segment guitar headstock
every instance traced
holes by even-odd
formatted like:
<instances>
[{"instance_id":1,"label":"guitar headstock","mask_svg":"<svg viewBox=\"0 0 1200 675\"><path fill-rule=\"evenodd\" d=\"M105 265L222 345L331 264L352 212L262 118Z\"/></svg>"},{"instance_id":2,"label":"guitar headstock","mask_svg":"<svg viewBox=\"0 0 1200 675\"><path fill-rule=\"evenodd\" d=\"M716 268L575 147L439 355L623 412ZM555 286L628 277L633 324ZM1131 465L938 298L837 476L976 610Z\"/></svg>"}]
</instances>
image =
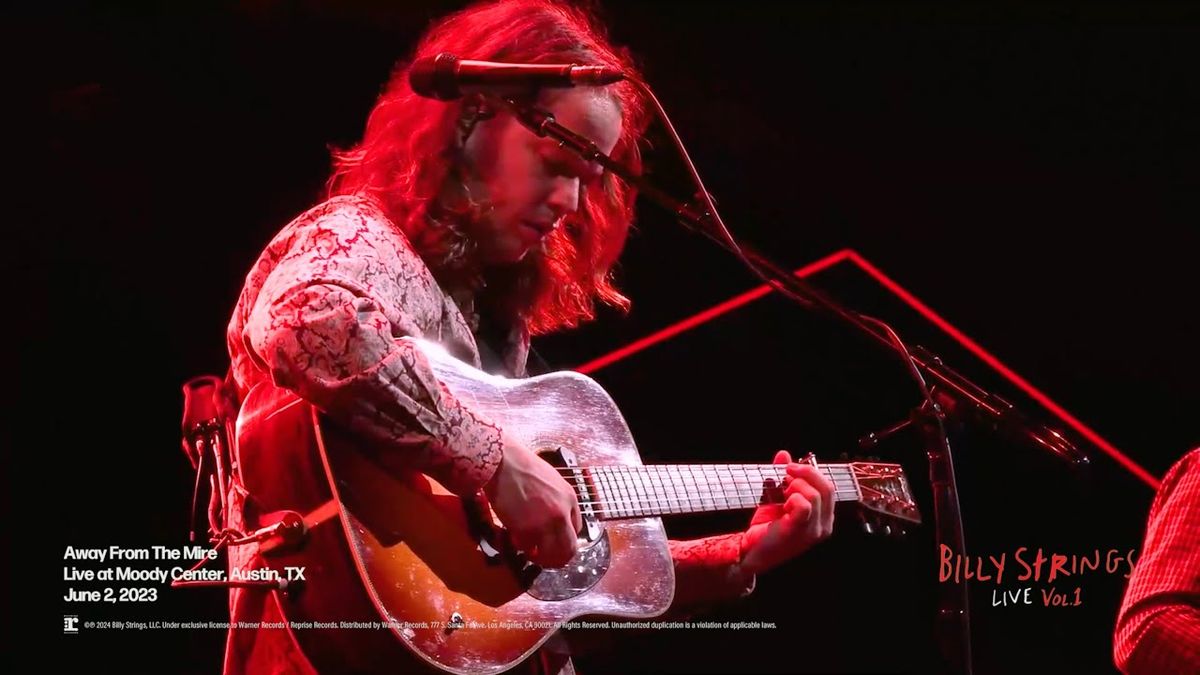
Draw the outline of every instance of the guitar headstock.
<instances>
[{"instance_id":1,"label":"guitar headstock","mask_svg":"<svg viewBox=\"0 0 1200 675\"><path fill-rule=\"evenodd\" d=\"M871 462L851 462L849 466L855 481L859 504L864 512L864 527L869 534L877 529L889 534L894 530L903 533L903 529L910 524L921 524L921 518L902 467L898 464Z\"/></svg>"}]
</instances>

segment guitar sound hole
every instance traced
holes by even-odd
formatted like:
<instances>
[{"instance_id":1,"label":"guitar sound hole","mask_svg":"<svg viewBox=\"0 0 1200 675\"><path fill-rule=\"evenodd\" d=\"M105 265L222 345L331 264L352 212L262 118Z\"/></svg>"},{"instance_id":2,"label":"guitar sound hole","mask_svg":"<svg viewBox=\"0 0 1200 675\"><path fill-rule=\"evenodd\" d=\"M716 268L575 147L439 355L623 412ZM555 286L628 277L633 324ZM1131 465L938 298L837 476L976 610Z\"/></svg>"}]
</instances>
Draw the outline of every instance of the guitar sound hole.
<instances>
[{"instance_id":1,"label":"guitar sound hole","mask_svg":"<svg viewBox=\"0 0 1200 675\"><path fill-rule=\"evenodd\" d=\"M540 448L536 454L553 466L560 469L576 469L576 471L563 471L564 478L574 487L580 506L582 528L577 534L578 543L581 549L598 541L603 534L603 526L592 505L594 495L588 482L584 475L586 468L578 466L573 453L561 447Z\"/></svg>"},{"instance_id":2,"label":"guitar sound hole","mask_svg":"<svg viewBox=\"0 0 1200 675\"><path fill-rule=\"evenodd\" d=\"M566 566L559 568L543 568L532 580L526 592L532 597L548 601L563 600L580 595L598 583L607 571L611 560L611 552L607 532L603 532L599 538L586 547L582 547L576 555Z\"/></svg>"},{"instance_id":3,"label":"guitar sound hole","mask_svg":"<svg viewBox=\"0 0 1200 675\"><path fill-rule=\"evenodd\" d=\"M585 470L578 465L572 452L561 447L551 447L538 450L537 454L551 465L561 469L579 469L579 472L565 471L563 476L575 489L580 498L580 510L584 527L577 534L579 549L574 558L566 565L560 568L533 568L536 572L528 582L527 593L534 598L551 601L562 600L582 594L596 584L607 572L611 559L611 551L607 535L600 520L591 506L591 491L583 474Z\"/></svg>"}]
</instances>

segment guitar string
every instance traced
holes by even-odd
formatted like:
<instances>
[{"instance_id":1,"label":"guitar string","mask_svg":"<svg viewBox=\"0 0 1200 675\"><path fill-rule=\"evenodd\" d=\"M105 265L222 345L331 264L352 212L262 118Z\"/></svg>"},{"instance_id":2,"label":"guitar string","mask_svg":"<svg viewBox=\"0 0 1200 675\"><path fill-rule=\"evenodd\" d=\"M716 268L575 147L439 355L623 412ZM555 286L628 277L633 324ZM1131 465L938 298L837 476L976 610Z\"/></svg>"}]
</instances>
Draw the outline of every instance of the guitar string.
<instances>
[{"instance_id":1,"label":"guitar string","mask_svg":"<svg viewBox=\"0 0 1200 675\"><path fill-rule=\"evenodd\" d=\"M779 471L786 471L786 466L760 465L645 465L636 467L615 466L597 467L555 467L574 478L585 471L592 474L594 487L605 494L598 500L591 500L587 485L575 485L576 495L580 497L581 506L599 506L609 512L633 512L637 510L662 509L668 514L674 509L720 509L749 508L760 505L770 492L777 492L767 503L782 503L782 486L761 485L771 476L763 476L763 470L776 475L772 478L786 478ZM839 501L857 500L859 493L843 466L841 478L826 467L821 467L835 483L835 496ZM718 469L724 467L730 480L718 480L719 491L714 491L709 478L721 478ZM742 470L743 477L734 476L731 470ZM750 477L750 469L761 474L755 479ZM708 494L694 494L696 489L703 489ZM700 475L694 471L697 467L702 469ZM678 488L683 488L684 494L680 496Z\"/></svg>"},{"instance_id":2,"label":"guitar string","mask_svg":"<svg viewBox=\"0 0 1200 675\"><path fill-rule=\"evenodd\" d=\"M695 512L750 509L767 504L780 504L784 502L781 492L784 488L780 486L763 487L756 481L752 484L739 481L730 493L730 483L718 483L720 494L711 490L713 484L706 480L696 481L682 484L686 495L680 496L676 484L648 486L661 492L657 494L644 494L637 491L647 486L613 480L618 477L629 478L633 472L622 471L608 473L600 478L610 480L610 484L595 481L594 485L605 492L599 499L590 499L588 487L576 485L574 490L580 505L598 507L602 518L611 519ZM835 489L835 501L856 501L862 498L860 491L852 488ZM688 489L703 488L710 491L706 494L687 493ZM665 493L669 487L674 496ZM751 491L742 491L741 487L748 487ZM591 469L612 467L586 467ZM581 467L571 471L583 471Z\"/></svg>"},{"instance_id":3,"label":"guitar string","mask_svg":"<svg viewBox=\"0 0 1200 675\"><path fill-rule=\"evenodd\" d=\"M739 476L731 470L724 474L713 470L707 470L702 467L698 474L690 465L684 465L686 471L674 468L670 469L658 469L652 465L640 467L616 467L612 466L594 467L556 468L566 477L578 478L580 473L587 473L597 478L604 477L624 479L635 479L640 483L645 480L658 480L660 485L664 484L663 478L673 484L690 479L694 481L702 480L706 483L711 483L710 478L718 479L719 483L742 485L752 483L756 485L769 479L781 479L788 478L787 474L775 472L775 475L764 475L762 469L756 469L760 475L756 477L751 477L746 469L742 469L743 475ZM833 470L829 470L824 473L835 485L851 486L855 484L854 477L846 472L836 476ZM654 484L648 485L632 485L632 487L654 487Z\"/></svg>"},{"instance_id":4,"label":"guitar string","mask_svg":"<svg viewBox=\"0 0 1200 675\"><path fill-rule=\"evenodd\" d=\"M613 512L628 512L631 516L636 511L659 510L667 514L676 509L730 510L761 505L769 493L783 490L783 486L761 486L771 476L763 476L763 471L776 474L773 478L785 478L779 472L787 467L770 465L644 465L640 466L575 467L555 467L564 473L576 478L583 472L590 473L601 499L590 499L588 486L573 485L581 506L600 506L608 516ZM835 482L835 499L839 501L858 500L861 496L849 467L818 467ZM783 503L782 495L771 496L767 503ZM730 480L711 482L709 478L721 478L721 469ZM760 474L757 481L749 477L749 468ZM739 468L746 477L740 478L731 472ZM688 493L696 489L704 489L706 494ZM679 487L684 489L685 495L679 495ZM719 487L719 492L712 490L714 485Z\"/></svg>"},{"instance_id":5,"label":"guitar string","mask_svg":"<svg viewBox=\"0 0 1200 675\"><path fill-rule=\"evenodd\" d=\"M623 511L652 510L661 513L672 513L674 508L703 511L735 510L760 506L784 504L783 500L766 495L767 501L762 494L742 493L732 500L695 497L688 497L661 499L616 499L584 500L579 502L581 506L594 506L599 507L607 512ZM849 501L857 499L857 495L850 493L835 493L836 501Z\"/></svg>"},{"instance_id":6,"label":"guitar string","mask_svg":"<svg viewBox=\"0 0 1200 675\"><path fill-rule=\"evenodd\" d=\"M727 510L749 508L766 503L783 503L782 493L769 497L767 493L784 491L784 486L763 486L768 479L787 479L786 465L655 465L583 467L554 467L566 477L579 478L584 474L591 474L591 486L572 483L579 505L599 507L608 515L653 510L669 514L674 510ZM839 501L859 500L862 496L854 480L854 471L848 466L824 465L817 468L835 484L835 499ZM594 491L598 499L590 499ZM752 478L751 471L759 475ZM743 476L733 473L740 470ZM713 490L714 484L720 491Z\"/></svg>"},{"instance_id":7,"label":"guitar string","mask_svg":"<svg viewBox=\"0 0 1200 675\"><path fill-rule=\"evenodd\" d=\"M558 466L551 467L559 471L596 470L657 470L661 471L686 469L692 471L699 469L714 472L723 470L738 471L753 470L757 471L786 472L788 465L778 464L641 464L635 465L614 464L610 465ZM849 465L824 464L814 467L828 474L836 472L846 475L856 475L856 470Z\"/></svg>"},{"instance_id":8,"label":"guitar string","mask_svg":"<svg viewBox=\"0 0 1200 675\"><path fill-rule=\"evenodd\" d=\"M745 466L758 472L760 481L769 478L787 478L786 469L771 470L754 465L721 465L725 467L737 467L737 469L724 469L728 472L723 475L720 469L707 468L703 465L644 465L635 467L613 466L587 467L553 467L565 476L573 476L580 472L608 472L613 475L648 477L652 478L664 476L672 477L695 476L711 476L720 478L726 476L733 480L753 480ZM854 481L853 473L846 469L835 473L835 469L822 467L820 469L825 477L833 481ZM732 471L739 470L744 474L740 477ZM701 469L697 475L696 467ZM764 474L768 470L772 475Z\"/></svg>"},{"instance_id":9,"label":"guitar string","mask_svg":"<svg viewBox=\"0 0 1200 675\"><path fill-rule=\"evenodd\" d=\"M580 472L594 472L604 471L616 475L646 477L706 476L725 477L735 480L753 480L748 469L738 465L722 465L728 467L738 467L734 469L715 469L707 468L703 465L645 465L634 467L612 466L588 467L553 467L565 476L573 476ZM854 481L854 474L848 470L838 471L834 469L822 467L820 469L825 477L833 481ZM753 465L745 465L758 473L758 479L774 478L778 479L787 477L786 469L770 470ZM736 475L735 471L742 471L742 476ZM695 468L699 467L699 474ZM722 474L722 470L727 472Z\"/></svg>"},{"instance_id":10,"label":"guitar string","mask_svg":"<svg viewBox=\"0 0 1200 675\"><path fill-rule=\"evenodd\" d=\"M784 500L763 492L739 492L718 497L708 496L695 496L671 497L667 496L645 497L608 496L598 499L581 499L577 502L582 506L593 506L608 507L612 509L632 509L668 506L678 506L699 507L710 506L714 510L719 510L721 504L726 504L730 508L736 508L748 502L755 506L766 504L783 504ZM834 496L839 501L858 500L858 493L844 491L835 491ZM771 500L763 502L764 497Z\"/></svg>"}]
</instances>

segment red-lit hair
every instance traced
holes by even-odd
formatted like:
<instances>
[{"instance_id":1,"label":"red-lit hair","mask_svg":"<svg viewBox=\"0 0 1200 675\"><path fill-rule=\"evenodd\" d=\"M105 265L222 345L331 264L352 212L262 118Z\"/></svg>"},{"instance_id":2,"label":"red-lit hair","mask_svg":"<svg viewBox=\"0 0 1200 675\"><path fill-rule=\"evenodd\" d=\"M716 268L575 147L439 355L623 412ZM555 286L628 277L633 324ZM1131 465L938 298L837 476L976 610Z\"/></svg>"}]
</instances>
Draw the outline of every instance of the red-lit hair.
<instances>
[{"instance_id":1,"label":"red-lit hair","mask_svg":"<svg viewBox=\"0 0 1200 675\"><path fill-rule=\"evenodd\" d=\"M444 211L438 201L447 183L460 180L456 164L458 128L464 115L464 100L447 103L417 96L408 82L411 61L447 51L463 59L536 63L571 62L617 67L637 75L629 52L612 46L591 12L551 0L504 0L473 5L434 23L421 38L410 60L398 63L369 117L362 141L349 151L334 153L334 169L328 185L330 195L359 194L374 199L400 228L439 279L454 281L466 264L462 229L438 215ZM497 278L488 277L488 294L501 293L506 299L504 313L524 319L533 335L573 326L594 317L595 300L626 310L630 301L613 286L611 270L620 253L633 217L635 191L606 171L599 188L582 192L580 210L547 237L543 245ZM611 156L640 173L641 167L638 143L647 125L645 100L633 86L624 81L606 88L622 112L622 131Z\"/></svg>"}]
</instances>

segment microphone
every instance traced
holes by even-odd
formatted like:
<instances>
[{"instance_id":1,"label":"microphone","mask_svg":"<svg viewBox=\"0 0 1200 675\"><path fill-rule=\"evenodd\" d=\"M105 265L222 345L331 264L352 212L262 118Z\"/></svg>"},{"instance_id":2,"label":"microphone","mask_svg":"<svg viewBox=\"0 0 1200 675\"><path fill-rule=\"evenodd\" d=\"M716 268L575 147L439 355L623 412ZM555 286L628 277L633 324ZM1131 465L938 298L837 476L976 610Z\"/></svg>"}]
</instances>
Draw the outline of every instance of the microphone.
<instances>
[{"instance_id":1,"label":"microphone","mask_svg":"<svg viewBox=\"0 0 1200 675\"><path fill-rule=\"evenodd\" d=\"M445 52L416 60L410 69L409 82L414 92L424 97L451 101L470 93L508 88L521 88L532 89L542 87L568 88L578 86L594 86L611 84L624 79L626 75L621 70L604 66L584 66L572 64L527 64L461 60L453 54Z\"/></svg>"},{"instance_id":2,"label":"microphone","mask_svg":"<svg viewBox=\"0 0 1200 675\"><path fill-rule=\"evenodd\" d=\"M932 392L936 401L949 416L963 415L972 417L976 422L1010 440L1031 445L1042 449L1076 467L1089 465L1089 458L1060 432L1030 419L1016 410L1011 404L992 393L986 403L975 400L963 400L943 388L935 388Z\"/></svg>"},{"instance_id":3,"label":"microphone","mask_svg":"<svg viewBox=\"0 0 1200 675\"><path fill-rule=\"evenodd\" d=\"M912 353L923 361L926 369L940 377L946 386L933 386L931 393L949 417L967 417L999 434L1017 442L1026 443L1050 453L1076 468L1087 466L1090 462L1089 457L1061 432L1039 423L1025 416L1010 403L996 394L986 391L949 367L937 356L921 346L914 346Z\"/></svg>"}]
</instances>

